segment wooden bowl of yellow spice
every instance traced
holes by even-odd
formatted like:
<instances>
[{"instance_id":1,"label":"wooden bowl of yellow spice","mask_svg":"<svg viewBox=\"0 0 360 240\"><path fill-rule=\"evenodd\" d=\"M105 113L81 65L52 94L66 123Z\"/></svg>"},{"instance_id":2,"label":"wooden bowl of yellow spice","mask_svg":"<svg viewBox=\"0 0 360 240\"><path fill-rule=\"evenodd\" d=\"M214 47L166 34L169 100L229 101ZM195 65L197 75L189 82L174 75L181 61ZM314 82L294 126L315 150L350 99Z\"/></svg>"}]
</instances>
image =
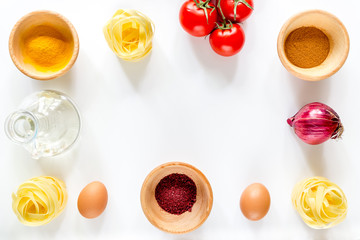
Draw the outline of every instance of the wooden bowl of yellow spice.
<instances>
[{"instance_id":1,"label":"wooden bowl of yellow spice","mask_svg":"<svg viewBox=\"0 0 360 240\"><path fill-rule=\"evenodd\" d=\"M318 81L329 77L336 73L343 65L347 58L349 50L349 38L348 33L345 27L339 19L330 13L320 10L310 10L296 15L291 18L285 23L280 31L277 42L277 48L279 57L284 67L295 76L301 79L311 81Z\"/></svg>"},{"instance_id":2,"label":"wooden bowl of yellow spice","mask_svg":"<svg viewBox=\"0 0 360 240\"><path fill-rule=\"evenodd\" d=\"M79 50L79 42L77 33L73 25L63 16L55 12L45 10L32 12L21 18L14 26L10 35L9 42L9 49L10 55L14 63L19 70L26 75L34 79L41 80L48 80L56 78L66 73L73 65L77 58Z\"/></svg>"}]
</instances>

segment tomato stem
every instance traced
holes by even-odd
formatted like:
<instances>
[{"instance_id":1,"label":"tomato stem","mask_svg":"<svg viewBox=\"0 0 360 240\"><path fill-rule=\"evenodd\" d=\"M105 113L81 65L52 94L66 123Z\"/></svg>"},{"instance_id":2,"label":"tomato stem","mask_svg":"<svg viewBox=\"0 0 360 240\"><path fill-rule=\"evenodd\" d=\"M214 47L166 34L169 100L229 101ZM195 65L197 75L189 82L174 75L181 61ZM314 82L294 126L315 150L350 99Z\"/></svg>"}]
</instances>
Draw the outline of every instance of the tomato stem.
<instances>
[{"instance_id":1,"label":"tomato stem","mask_svg":"<svg viewBox=\"0 0 360 240\"><path fill-rule=\"evenodd\" d=\"M219 9L223 20L225 20L225 17L222 11L220 4L221 0L218 0L217 7Z\"/></svg>"},{"instance_id":2,"label":"tomato stem","mask_svg":"<svg viewBox=\"0 0 360 240\"><path fill-rule=\"evenodd\" d=\"M217 28L217 29L224 30L231 29L233 26L233 24L229 19L227 24L227 22L224 18L223 21L221 25L220 25L217 23L216 22Z\"/></svg>"},{"instance_id":3,"label":"tomato stem","mask_svg":"<svg viewBox=\"0 0 360 240\"><path fill-rule=\"evenodd\" d=\"M202 1L204 0L193 0L198 8L202 9L204 12L206 17L207 23L209 23L208 20L208 16L207 9L212 9L210 13L212 13L215 9L215 7L209 5L210 1L211 0Z\"/></svg>"},{"instance_id":4,"label":"tomato stem","mask_svg":"<svg viewBox=\"0 0 360 240\"><path fill-rule=\"evenodd\" d=\"M239 3L240 5L240 3L244 4L244 5L252 10L254 10L252 6L245 0L234 0L234 21L236 21L236 9Z\"/></svg>"}]
</instances>

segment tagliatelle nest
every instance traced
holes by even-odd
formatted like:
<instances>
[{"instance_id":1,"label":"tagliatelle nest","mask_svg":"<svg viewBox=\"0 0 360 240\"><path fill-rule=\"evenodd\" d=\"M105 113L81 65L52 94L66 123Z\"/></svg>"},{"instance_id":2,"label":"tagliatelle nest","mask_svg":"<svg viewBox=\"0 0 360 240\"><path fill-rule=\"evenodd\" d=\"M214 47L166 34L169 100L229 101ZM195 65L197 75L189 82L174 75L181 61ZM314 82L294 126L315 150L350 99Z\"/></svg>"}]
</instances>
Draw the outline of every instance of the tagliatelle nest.
<instances>
[{"instance_id":1,"label":"tagliatelle nest","mask_svg":"<svg viewBox=\"0 0 360 240\"><path fill-rule=\"evenodd\" d=\"M299 182L294 188L291 196L293 205L300 215L305 223L311 227L319 229L322 228L329 228L341 222L345 219L347 212L347 200L342 190L335 184L323 177L312 177Z\"/></svg>"},{"instance_id":2,"label":"tagliatelle nest","mask_svg":"<svg viewBox=\"0 0 360 240\"><path fill-rule=\"evenodd\" d=\"M13 199L12 206L14 212L21 223L31 226L40 226L48 223L60 214L64 209L66 205L68 196L64 182L54 177L44 176L32 178L20 185L16 193L11 194Z\"/></svg>"},{"instance_id":3,"label":"tagliatelle nest","mask_svg":"<svg viewBox=\"0 0 360 240\"><path fill-rule=\"evenodd\" d=\"M129 61L138 61L145 57L152 49L152 42L154 31L154 24L148 17L141 13L135 10L125 10L119 9L113 16L106 24L103 29L104 35L107 42L109 46L116 55L124 60Z\"/></svg>"}]
</instances>

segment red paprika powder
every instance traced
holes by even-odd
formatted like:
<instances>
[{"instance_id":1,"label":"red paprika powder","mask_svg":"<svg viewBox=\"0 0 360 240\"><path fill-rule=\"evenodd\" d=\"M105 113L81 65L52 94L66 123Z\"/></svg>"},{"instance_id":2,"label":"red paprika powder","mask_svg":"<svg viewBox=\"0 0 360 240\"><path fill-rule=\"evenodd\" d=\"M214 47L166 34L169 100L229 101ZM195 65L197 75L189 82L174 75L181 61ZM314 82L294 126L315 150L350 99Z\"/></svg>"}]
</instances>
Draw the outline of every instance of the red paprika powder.
<instances>
[{"instance_id":1,"label":"red paprika powder","mask_svg":"<svg viewBox=\"0 0 360 240\"><path fill-rule=\"evenodd\" d=\"M191 211L193 206L196 201L197 188L193 180L184 174L173 173L165 177L160 181L156 187L155 192L155 197L160 207L168 213L176 215L180 215L187 211Z\"/></svg>"}]
</instances>

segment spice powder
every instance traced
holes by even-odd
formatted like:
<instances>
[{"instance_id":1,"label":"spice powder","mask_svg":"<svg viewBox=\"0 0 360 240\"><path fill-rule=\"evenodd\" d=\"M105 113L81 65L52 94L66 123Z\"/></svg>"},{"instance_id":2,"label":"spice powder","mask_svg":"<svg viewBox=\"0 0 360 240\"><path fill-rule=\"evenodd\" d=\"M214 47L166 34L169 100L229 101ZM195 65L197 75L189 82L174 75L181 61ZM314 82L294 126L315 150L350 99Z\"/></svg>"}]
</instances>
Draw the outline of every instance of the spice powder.
<instances>
[{"instance_id":1,"label":"spice powder","mask_svg":"<svg viewBox=\"0 0 360 240\"><path fill-rule=\"evenodd\" d=\"M291 63L298 67L303 68L310 68L315 67L319 65L324 62L328 55L330 50L330 44L329 39L326 34L319 29L314 27L300 27L291 32L286 39L284 46L286 56Z\"/></svg>"},{"instance_id":2,"label":"spice powder","mask_svg":"<svg viewBox=\"0 0 360 240\"><path fill-rule=\"evenodd\" d=\"M68 39L61 33L56 29L50 26L44 25L40 25L32 28L28 30L24 37L23 42L23 50L24 62L29 63L35 67L39 71L45 72L50 71L57 71L63 68L70 60L72 56L73 47L73 43Z\"/></svg>"},{"instance_id":3,"label":"spice powder","mask_svg":"<svg viewBox=\"0 0 360 240\"><path fill-rule=\"evenodd\" d=\"M155 197L159 206L168 213L176 215L180 215L186 212L191 210L196 201L197 188L193 180L184 174L173 173L165 177L160 181L156 187L155 192Z\"/></svg>"}]
</instances>

